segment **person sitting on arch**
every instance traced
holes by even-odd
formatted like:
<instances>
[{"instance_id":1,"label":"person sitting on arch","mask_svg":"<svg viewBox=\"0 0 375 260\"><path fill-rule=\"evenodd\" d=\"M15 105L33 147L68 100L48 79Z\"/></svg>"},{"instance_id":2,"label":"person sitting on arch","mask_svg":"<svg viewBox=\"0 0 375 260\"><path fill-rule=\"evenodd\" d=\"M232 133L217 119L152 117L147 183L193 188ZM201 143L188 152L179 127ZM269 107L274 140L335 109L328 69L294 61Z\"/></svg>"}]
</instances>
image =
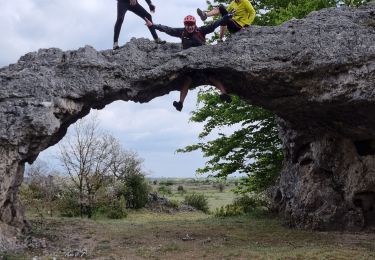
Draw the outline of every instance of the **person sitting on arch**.
<instances>
[{"instance_id":1,"label":"person sitting on arch","mask_svg":"<svg viewBox=\"0 0 375 260\"><path fill-rule=\"evenodd\" d=\"M210 11L203 11L198 8L197 12L203 22L209 17L214 16L220 14L222 17L228 15L228 13L233 14L233 17L230 19L224 20L221 25L220 32L219 41L222 41L225 33L226 29L231 33L235 33L241 30L242 28L247 27L252 24L255 18L256 14L255 10L249 0L233 0L227 8L222 5L215 7Z\"/></svg>"},{"instance_id":2,"label":"person sitting on arch","mask_svg":"<svg viewBox=\"0 0 375 260\"><path fill-rule=\"evenodd\" d=\"M151 14L146 11L137 1L138 0L117 0L117 19L114 28L114 37L113 50L119 49L119 46L118 41L122 25L125 15L128 10L134 13L138 16L142 18L147 17L148 20L152 21L152 17ZM154 28L149 28L150 31L155 42L161 44L165 43L165 41L162 41L158 36ZM156 7L152 4L151 0L146 0L147 3L151 12L155 12Z\"/></svg>"},{"instance_id":3,"label":"person sitting on arch","mask_svg":"<svg viewBox=\"0 0 375 260\"><path fill-rule=\"evenodd\" d=\"M205 26L197 27L196 24L196 20L194 16L189 15L184 18L184 28L173 28L166 26L158 24L153 24L149 19L145 17L146 25L150 28L156 29L169 35L175 37L181 38L182 42L182 48L187 49L191 47L196 47L201 46L206 44L206 40L205 35L211 33L225 20L229 19L230 15L226 16L215 22ZM184 101L186 97L190 86L191 86L192 80L191 76L187 75L181 88L180 93L180 101L174 101L173 105L178 111L182 110ZM232 100L231 98L227 93L225 88L221 81L220 81L209 75L208 79L212 82L215 87L219 89L221 93L220 97L222 101L231 102Z\"/></svg>"}]
</instances>

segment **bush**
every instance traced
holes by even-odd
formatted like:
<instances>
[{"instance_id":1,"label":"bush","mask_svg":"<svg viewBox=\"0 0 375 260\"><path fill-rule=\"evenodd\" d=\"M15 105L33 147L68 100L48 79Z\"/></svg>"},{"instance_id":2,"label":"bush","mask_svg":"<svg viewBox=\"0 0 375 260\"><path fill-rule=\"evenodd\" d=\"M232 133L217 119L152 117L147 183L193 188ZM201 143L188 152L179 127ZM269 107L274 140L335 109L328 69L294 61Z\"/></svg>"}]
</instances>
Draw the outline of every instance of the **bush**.
<instances>
[{"instance_id":1,"label":"bush","mask_svg":"<svg viewBox=\"0 0 375 260\"><path fill-rule=\"evenodd\" d=\"M171 186L175 183L171 180L165 180L167 181L162 181L161 180L160 185L168 186Z\"/></svg>"},{"instance_id":2,"label":"bush","mask_svg":"<svg viewBox=\"0 0 375 260\"><path fill-rule=\"evenodd\" d=\"M229 205L223 206L219 208L216 209L214 214L216 218L217 217L227 217L236 216L244 214L244 211L242 207L236 205L230 204Z\"/></svg>"},{"instance_id":3,"label":"bush","mask_svg":"<svg viewBox=\"0 0 375 260\"><path fill-rule=\"evenodd\" d=\"M125 198L122 195L121 198L119 200L115 200L111 202L105 210L105 214L108 218L113 219L119 219L127 217L126 204Z\"/></svg>"},{"instance_id":4,"label":"bush","mask_svg":"<svg viewBox=\"0 0 375 260\"><path fill-rule=\"evenodd\" d=\"M175 208L179 208L180 204L181 203L177 200L170 200L169 205L171 207L177 209Z\"/></svg>"},{"instance_id":5,"label":"bush","mask_svg":"<svg viewBox=\"0 0 375 260\"><path fill-rule=\"evenodd\" d=\"M222 192L224 191L225 187L224 183L219 183L218 186L219 191Z\"/></svg>"},{"instance_id":6,"label":"bush","mask_svg":"<svg viewBox=\"0 0 375 260\"><path fill-rule=\"evenodd\" d=\"M127 207L130 208L138 209L143 208L146 204L148 200L148 194L150 190L150 188L148 184L145 180L144 174L140 174L136 173L137 174L130 174L124 177L124 195L127 203Z\"/></svg>"},{"instance_id":7,"label":"bush","mask_svg":"<svg viewBox=\"0 0 375 260\"><path fill-rule=\"evenodd\" d=\"M269 204L267 200L263 195L259 194L248 194L244 195L240 196L242 197L235 198L233 205L236 206L241 207L245 213L248 213L259 207L268 207L268 203Z\"/></svg>"},{"instance_id":8,"label":"bush","mask_svg":"<svg viewBox=\"0 0 375 260\"><path fill-rule=\"evenodd\" d=\"M203 195L205 194L192 193L185 196L184 203L193 207L206 213L208 213L209 210L207 198Z\"/></svg>"},{"instance_id":9,"label":"bush","mask_svg":"<svg viewBox=\"0 0 375 260\"><path fill-rule=\"evenodd\" d=\"M178 192L181 193L185 193L186 192L183 186L181 185L179 185L177 189Z\"/></svg>"},{"instance_id":10,"label":"bush","mask_svg":"<svg viewBox=\"0 0 375 260\"><path fill-rule=\"evenodd\" d=\"M60 213L61 217L75 217L80 216L80 208L78 192L72 191L68 189L67 189L62 192L57 201L57 208Z\"/></svg>"},{"instance_id":11,"label":"bush","mask_svg":"<svg viewBox=\"0 0 375 260\"><path fill-rule=\"evenodd\" d=\"M167 187L163 185L158 188L158 192L165 195L172 194L171 188Z\"/></svg>"}]
</instances>

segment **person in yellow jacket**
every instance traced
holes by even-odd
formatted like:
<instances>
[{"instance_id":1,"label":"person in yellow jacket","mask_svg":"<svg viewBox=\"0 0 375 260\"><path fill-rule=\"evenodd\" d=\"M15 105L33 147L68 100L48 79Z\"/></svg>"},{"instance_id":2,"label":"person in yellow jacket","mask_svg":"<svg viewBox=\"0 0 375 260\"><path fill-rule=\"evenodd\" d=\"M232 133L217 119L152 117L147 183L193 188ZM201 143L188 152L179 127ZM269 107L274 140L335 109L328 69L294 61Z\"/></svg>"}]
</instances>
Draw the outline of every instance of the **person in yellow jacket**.
<instances>
[{"instance_id":1,"label":"person in yellow jacket","mask_svg":"<svg viewBox=\"0 0 375 260\"><path fill-rule=\"evenodd\" d=\"M222 24L220 32L220 40L221 42L227 28L230 33L236 33L243 28L251 25L255 18L256 12L249 0L233 0L227 8L222 5L220 5L207 12L202 10L198 8L197 13L204 22L208 17L213 16L220 14L222 16L228 15L228 13L233 15L231 19L227 20Z\"/></svg>"}]
</instances>

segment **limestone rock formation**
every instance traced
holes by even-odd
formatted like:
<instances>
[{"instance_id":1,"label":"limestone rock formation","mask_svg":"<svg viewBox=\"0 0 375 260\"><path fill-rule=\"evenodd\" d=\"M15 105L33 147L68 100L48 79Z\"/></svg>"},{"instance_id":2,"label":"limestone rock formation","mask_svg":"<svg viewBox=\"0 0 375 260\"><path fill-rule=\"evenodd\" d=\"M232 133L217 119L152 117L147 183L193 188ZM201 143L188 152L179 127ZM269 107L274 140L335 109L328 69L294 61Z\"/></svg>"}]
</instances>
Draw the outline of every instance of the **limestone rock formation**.
<instances>
[{"instance_id":1,"label":"limestone rock formation","mask_svg":"<svg viewBox=\"0 0 375 260\"><path fill-rule=\"evenodd\" d=\"M225 43L182 50L179 44L158 45L146 39L133 39L118 51L98 51L88 46L72 51L63 51L59 49L44 49L22 56L17 63L0 69L0 223L21 230L27 226L17 198L18 189L22 181L25 162L33 162L41 151L61 140L70 125L87 114L91 108L101 108L115 100L145 102L178 89L186 72L194 76L193 87L209 83L206 75L211 74L223 81L231 93L237 94L252 104L272 110L280 117L280 127L286 155L285 165L275 197L276 206L293 225L298 227L327 229L340 228L361 228L369 224L373 218L375 194L375 90L375 5L368 5L357 9L347 8L328 9L312 13L304 20L293 20L277 27L251 27L232 36Z\"/></svg>"}]
</instances>

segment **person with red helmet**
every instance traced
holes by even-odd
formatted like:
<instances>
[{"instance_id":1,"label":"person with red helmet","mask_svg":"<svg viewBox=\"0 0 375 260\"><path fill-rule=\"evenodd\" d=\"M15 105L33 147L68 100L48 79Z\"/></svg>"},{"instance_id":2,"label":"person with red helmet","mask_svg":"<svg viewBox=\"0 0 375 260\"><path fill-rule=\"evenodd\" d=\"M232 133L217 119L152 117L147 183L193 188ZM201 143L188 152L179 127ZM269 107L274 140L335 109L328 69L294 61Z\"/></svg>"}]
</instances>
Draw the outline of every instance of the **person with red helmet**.
<instances>
[{"instance_id":1,"label":"person with red helmet","mask_svg":"<svg viewBox=\"0 0 375 260\"><path fill-rule=\"evenodd\" d=\"M182 28L174 28L158 24L153 24L149 19L145 18L146 24L149 28L153 28L174 37L178 37L181 38L182 48L185 49L201 46L206 44L206 40L205 36L210 33L211 33L227 19L230 19L230 15L224 17L210 24L204 26L198 27L196 24L196 20L194 16L188 15L183 19L184 27ZM178 111L182 110L184 101L186 97L190 86L192 82L192 79L190 75L187 75L185 79L182 87L180 91L180 101L174 101L173 105ZM211 76L208 76L209 80L212 82L215 87L219 89L221 93L220 97L222 101L231 102L232 100L231 98L227 93L223 84L218 80Z\"/></svg>"}]
</instances>

